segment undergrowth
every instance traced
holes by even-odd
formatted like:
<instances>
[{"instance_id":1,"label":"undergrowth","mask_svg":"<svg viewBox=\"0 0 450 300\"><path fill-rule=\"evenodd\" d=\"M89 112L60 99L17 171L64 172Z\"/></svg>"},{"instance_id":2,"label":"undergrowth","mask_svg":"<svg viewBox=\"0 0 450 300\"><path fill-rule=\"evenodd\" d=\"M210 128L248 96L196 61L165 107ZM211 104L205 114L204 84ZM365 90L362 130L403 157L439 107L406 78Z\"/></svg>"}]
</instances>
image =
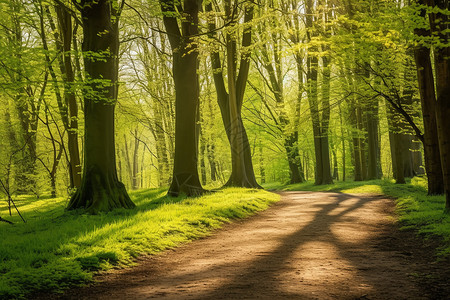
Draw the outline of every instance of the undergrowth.
<instances>
[{"instance_id":1,"label":"undergrowth","mask_svg":"<svg viewBox=\"0 0 450 300\"><path fill-rule=\"evenodd\" d=\"M109 213L97 215L87 215L80 212L64 212L68 199L45 199L21 198L16 200L19 209L27 221L25 225L16 214L9 218L5 200L0 201L0 215L14 222L14 226L0 222L0 299L17 298L24 298L31 293L39 291L61 291L68 287L83 284L91 281L94 273L102 270L133 265L134 258L139 255L156 253L165 249L174 247L184 242L207 235L212 230L233 219L246 217L258 211L266 209L269 205L279 199L278 195L259 190L231 188L197 198L170 198L165 196L166 191L159 189L141 190L130 194L137 208L129 210L116 210Z\"/></svg>"},{"instance_id":2,"label":"undergrowth","mask_svg":"<svg viewBox=\"0 0 450 300\"><path fill-rule=\"evenodd\" d=\"M348 181L338 181L332 184L326 185L315 185L309 182L299 184L285 185L277 183L273 183L265 185L266 189L289 190L318 191L330 191L348 193L363 193L384 195L395 198L399 220L403 229L410 229L414 230L425 239L434 238L440 239L441 245L437 254L441 257L450 257L450 214L444 214L445 200L445 196L427 196L427 183L426 178L416 177L408 180L406 184L395 184L393 180Z\"/></svg>"}]
</instances>

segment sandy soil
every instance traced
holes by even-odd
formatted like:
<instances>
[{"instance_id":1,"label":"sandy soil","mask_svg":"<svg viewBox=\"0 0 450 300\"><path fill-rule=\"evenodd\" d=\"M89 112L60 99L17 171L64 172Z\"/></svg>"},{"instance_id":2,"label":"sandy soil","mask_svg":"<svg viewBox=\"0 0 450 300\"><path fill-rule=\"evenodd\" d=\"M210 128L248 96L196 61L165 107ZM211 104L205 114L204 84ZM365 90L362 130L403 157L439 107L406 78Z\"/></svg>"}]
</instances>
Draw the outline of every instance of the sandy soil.
<instances>
[{"instance_id":1,"label":"sandy soil","mask_svg":"<svg viewBox=\"0 0 450 300\"><path fill-rule=\"evenodd\" d=\"M376 196L365 196L335 193L303 192L283 192L281 201L265 211L248 219L229 224L209 237L186 244L174 250L165 251L160 255L140 258L138 267L122 270L116 270L96 278L99 282L89 287L73 289L62 295L46 295L45 298L79 299L450 299L445 297L450 292L449 275L450 265L448 261L434 263L433 245L427 245L411 233L398 231L394 222L394 205L392 200ZM445 275L446 281L439 278Z\"/></svg>"}]
</instances>

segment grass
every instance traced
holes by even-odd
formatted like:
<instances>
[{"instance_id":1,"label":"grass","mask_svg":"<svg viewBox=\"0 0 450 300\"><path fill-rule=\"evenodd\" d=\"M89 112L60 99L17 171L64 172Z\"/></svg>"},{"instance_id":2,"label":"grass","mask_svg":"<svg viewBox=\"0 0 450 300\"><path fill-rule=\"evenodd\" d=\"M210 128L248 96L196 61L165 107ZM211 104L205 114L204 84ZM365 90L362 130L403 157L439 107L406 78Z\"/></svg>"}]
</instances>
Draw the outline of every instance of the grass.
<instances>
[{"instance_id":1,"label":"grass","mask_svg":"<svg viewBox=\"0 0 450 300\"><path fill-rule=\"evenodd\" d=\"M16 213L9 217L4 199L0 203L0 216L12 221L14 225L0 223L0 299L15 298L24 298L31 293L39 291L61 291L67 287L84 284L91 281L95 272L132 265L135 257L145 254L153 254L180 244L206 235L223 224L237 218L243 218L264 209L279 199L278 195L259 190L232 188L196 198L167 198L163 189L142 190L130 194L137 207L131 210L116 210L107 214L93 215L86 215L79 212L64 212L68 200L63 198L38 200L29 197L15 200L19 209L27 221L24 225Z\"/></svg>"},{"instance_id":2,"label":"grass","mask_svg":"<svg viewBox=\"0 0 450 300\"><path fill-rule=\"evenodd\" d=\"M397 211L403 229L410 229L414 230L425 239L434 238L438 238L441 242L441 247L437 250L440 257L450 257L450 215L443 213L445 205L445 200L444 196L427 196L427 183L425 178L416 177L407 181L407 184L395 184L393 180L376 180L357 182L353 181L337 182L327 185L315 185L312 183L303 183L299 184L285 185L278 183L273 183L265 185L266 189L289 190L320 191L330 191L348 193L361 193L385 195L396 199Z\"/></svg>"}]
</instances>

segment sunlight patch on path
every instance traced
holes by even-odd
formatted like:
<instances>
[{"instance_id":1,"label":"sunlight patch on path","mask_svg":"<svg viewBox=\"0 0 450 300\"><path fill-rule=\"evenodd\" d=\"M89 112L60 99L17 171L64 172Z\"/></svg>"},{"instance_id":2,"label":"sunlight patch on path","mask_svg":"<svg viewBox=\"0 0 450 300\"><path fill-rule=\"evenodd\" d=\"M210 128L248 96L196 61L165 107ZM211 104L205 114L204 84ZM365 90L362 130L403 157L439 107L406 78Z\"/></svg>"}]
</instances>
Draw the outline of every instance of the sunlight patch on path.
<instances>
[{"instance_id":1,"label":"sunlight patch on path","mask_svg":"<svg viewBox=\"0 0 450 300\"><path fill-rule=\"evenodd\" d=\"M296 299L405 299L403 292L406 288L417 299L418 292L408 277L408 265L395 253L381 251L377 247L377 238L386 232L385 228L391 224L390 200L369 196L358 196L338 193L282 192L283 200L256 216L227 226L210 236L157 256L142 259L140 266L111 275L94 290L96 299L126 298L132 295L133 299ZM125 285L124 278L128 280Z\"/></svg>"}]
</instances>

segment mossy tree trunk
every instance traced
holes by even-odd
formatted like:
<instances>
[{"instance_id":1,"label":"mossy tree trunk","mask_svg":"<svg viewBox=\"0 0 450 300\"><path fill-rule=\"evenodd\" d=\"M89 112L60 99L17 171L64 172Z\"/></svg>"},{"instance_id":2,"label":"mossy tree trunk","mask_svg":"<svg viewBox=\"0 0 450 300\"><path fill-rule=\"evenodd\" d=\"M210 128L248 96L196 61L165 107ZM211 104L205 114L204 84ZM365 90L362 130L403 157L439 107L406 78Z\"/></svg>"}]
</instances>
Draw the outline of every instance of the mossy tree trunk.
<instances>
[{"instance_id":1,"label":"mossy tree trunk","mask_svg":"<svg viewBox=\"0 0 450 300\"><path fill-rule=\"evenodd\" d=\"M81 186L72 197L67 208L69 210L81 208L90 213L97 213L111 210L115 208L134 208L134 203L130 200L124 185L118 180L116 168L114 128L114 110L117 98L118 56L119 41L118 36L118 21L119 13L117 3L107 0L73 2L80 7L83 25L83 50L86 82L84 93L85 139L84 165Z\"/></svg>"}]
</instances>

